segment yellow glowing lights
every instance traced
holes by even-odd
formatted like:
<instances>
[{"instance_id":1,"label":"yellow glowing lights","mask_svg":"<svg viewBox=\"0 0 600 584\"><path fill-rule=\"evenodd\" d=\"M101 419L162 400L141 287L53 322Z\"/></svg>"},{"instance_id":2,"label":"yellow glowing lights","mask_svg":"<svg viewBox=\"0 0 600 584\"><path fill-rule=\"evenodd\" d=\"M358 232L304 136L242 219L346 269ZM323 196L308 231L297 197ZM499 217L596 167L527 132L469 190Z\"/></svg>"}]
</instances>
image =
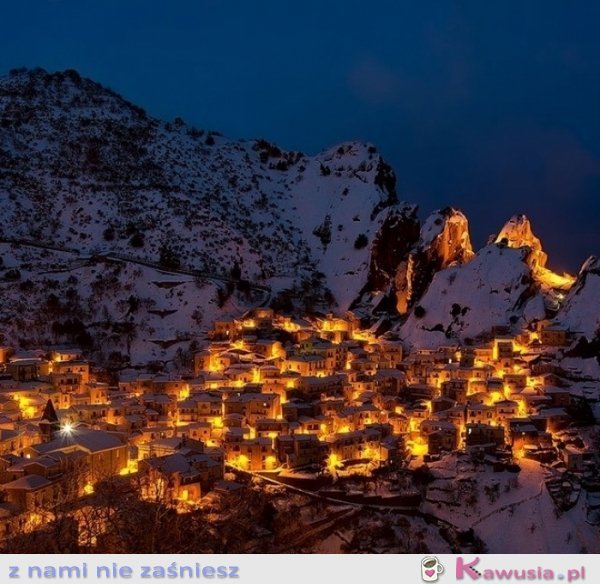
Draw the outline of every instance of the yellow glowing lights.
<instances>
[{"instance_id":1,"label":"yellow glowing lights","mask_svg":"<svg viewBox=\"0 0 600 584\"><path fill-rule=\"evenodd\" d=\"M250 461L248 457L242 454L238 456L236 460L236 464L239 468L244 469L248 469Z\"/></svg>"},{"instance_id":2,"label":"yellow glowing lights","mask_svg":"<svg viewBox=\"0 0 600 584\"><path fill-rule=\"evenodd\" d=\"M492 391L490 395L492 403L497 403L495 402L501 401L505 399L505 395L502 393L498 391Z\"/></svg>"},{"instance_id":3,"label":"yellow glowing lights","mask_svg":"<svg viewBox=\"0 0 600 584\"><path fill-rule=\"evenodd\" d=\"M417 456L422 456L428 453L428 444L422 439L420 438L412 442L410 446L410 451L412 455Z\"/></svg>"},{"instance_id":4,"label":"yellow glowing lights","mask_svg":"<svg viewBox=\"0 0 600 584\"><path fill-rule=\"evenodd\" d=\"M340 460L337 454L333 453L331 453L328 458L327 461L327 466L332 469L335 469L340 464Z\"/></svg>"},{"instance_id":5,"label":"yellow glowing lights","mask_svg":"<svg viewBox=\"0 0 600 584\"><path fill-rule=\"evenodd\" d=\"M374 448L368 448L363 452L363 457L372 461L379 461L380 459L380 454L378 450Z\"/></svg>"},{"instance_id":6,"label":"yellow glowing lights","mask_svg":"<svg viewBox=\"0 0 600 584\"><path fill-rule=\"evenodd\" d=\"M139 472L138 471L138 461L136 460L129 460L126 467L125 467L121 469L120 468L119 475L123 476L135 473Z\"/></svg>"}]
</instances>

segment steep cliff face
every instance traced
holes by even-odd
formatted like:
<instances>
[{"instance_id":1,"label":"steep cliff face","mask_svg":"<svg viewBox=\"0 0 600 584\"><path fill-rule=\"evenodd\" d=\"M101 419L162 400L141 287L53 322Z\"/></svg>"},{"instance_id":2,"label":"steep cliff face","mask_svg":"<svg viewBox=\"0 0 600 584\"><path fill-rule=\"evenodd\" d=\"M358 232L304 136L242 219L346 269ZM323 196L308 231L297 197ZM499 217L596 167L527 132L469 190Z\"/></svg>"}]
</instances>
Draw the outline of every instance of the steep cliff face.
<instances>
[{"instance_id":1,"label":"steep cliff face","mask_svg":"<svg viewBox=\"0 0 600 584\"><path fill-rule=\"evenodd\" d=\"M426 220L421 228L419 240L405 259L401 260L396 271L395 278L396 306L399 314L405 314L423 294L431 282L435 273L452 265L468 262L474 255L470 239L467 219L463 213L453 208L447 208L433 212Z\"/></svg>"},{"instance_id":2,"label":"steep cliff face","mask_svg":"<svg viewBox=\"0 0 600 584\"><path fill-rule=\"evenodd\" d=\"M417 206L404 204L403 208L399 206L389 211L372 244L368 279L361 300L377 297L377 293L384 293L389 301L386 305L392 313L405 314L424 293L436 272L454 264L467 262L474 256L468 230L468 222L463 213L453 208L447 208L433 212L422 225L417 217Z\"/></svg>"},{"instance_id":3,"label":"steep cliff face","mask_svg":"<svg viewBox=\"0 0 600 584\"><path fill-rule=\"evenodd\" d=\"M467 218L461 211L454 208L450 207L433 212L426 220L421 230L420 246L429 251L432 256L438 257L445 268L454 262L463 263L471 259L474 255L469 233L469 227Z\"/></svg>"},{"instance_id":4,"label":"steep cliff face","mask_svg":"<svg viewBox=\"0 0 600 584\"><path fill-rule=\"evenodd\" d=\"M388 214L373 242L371 253L368 286L372 291L384 290L393 282L400 262L405 261L419 240L420 230L420 223L417 217L417 206L407 204L401 209L395 209Z\"/></svg>"}]
</instances>

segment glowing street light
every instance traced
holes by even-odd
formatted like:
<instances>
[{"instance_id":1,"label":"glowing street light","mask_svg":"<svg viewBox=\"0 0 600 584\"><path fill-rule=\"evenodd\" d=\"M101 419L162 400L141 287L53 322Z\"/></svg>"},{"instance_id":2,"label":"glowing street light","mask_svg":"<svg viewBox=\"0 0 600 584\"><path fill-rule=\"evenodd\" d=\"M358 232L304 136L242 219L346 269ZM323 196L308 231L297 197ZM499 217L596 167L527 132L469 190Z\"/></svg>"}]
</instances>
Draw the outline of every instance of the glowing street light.
<instances>
[{"instance_id":1,"label":"glowing street light","mask_svg":"<svg viewBox=\"0 0 600 584\"><path fill-rule=\"evenodd\" d=\"M62 427L61 430L64 434L69 435L71 435L74 431L74 425L69 422L65 422Z\"/></svg>"}]
</instances>

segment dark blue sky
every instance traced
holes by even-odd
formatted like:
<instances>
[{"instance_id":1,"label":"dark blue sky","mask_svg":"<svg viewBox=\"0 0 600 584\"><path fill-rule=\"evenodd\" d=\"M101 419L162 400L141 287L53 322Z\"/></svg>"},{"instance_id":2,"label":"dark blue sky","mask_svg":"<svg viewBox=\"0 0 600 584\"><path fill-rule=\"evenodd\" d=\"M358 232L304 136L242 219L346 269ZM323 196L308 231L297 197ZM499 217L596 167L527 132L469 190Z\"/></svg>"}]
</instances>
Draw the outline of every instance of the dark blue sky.
<instances>
[{"instance_id":1,"label":"dark blue sky","mask_svg":"<svg viewBox=\"0 0 600 584\"><path fill-rule=\"evenodd\" d=\"M356 139L373 142L396 169L401 198L418 203L423 213L452 204L468 213L475 242L478 246L513 213L528 213L547 250L553 267L575 270L588 254L600 254L600 1L573 2L547 0L424 2L332 0L269 1L198 0L162 2L141 1L43 1L3 5L0 41L0 72L19 66L41 66L49 70L72 68L118 91L156 116L168 119L180 116L198 127L218 130L234 138L264 137L284 147L313 153L343 140Z\"/></svg>"}]
</instances>

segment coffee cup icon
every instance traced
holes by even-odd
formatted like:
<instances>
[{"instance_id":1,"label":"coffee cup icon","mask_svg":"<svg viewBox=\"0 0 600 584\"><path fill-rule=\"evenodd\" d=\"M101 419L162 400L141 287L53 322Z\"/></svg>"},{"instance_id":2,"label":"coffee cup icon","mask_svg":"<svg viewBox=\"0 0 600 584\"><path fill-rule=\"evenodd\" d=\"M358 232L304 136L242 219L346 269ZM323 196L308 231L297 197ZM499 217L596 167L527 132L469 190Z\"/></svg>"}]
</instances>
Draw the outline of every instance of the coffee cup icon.
<instances>
[{"instance_id":1,"label":"coffee cup icon","mask_svg":"<svg viewBox=\"0 0 600 584\"><path fill-rule=\"evenodd\" d=\"M439 576L444 570L443 566L435 556L429 556L422 559L421 566L421 576L423 581L428 582L433 582L437 581Z\"/></svg>"}]
</instances>

